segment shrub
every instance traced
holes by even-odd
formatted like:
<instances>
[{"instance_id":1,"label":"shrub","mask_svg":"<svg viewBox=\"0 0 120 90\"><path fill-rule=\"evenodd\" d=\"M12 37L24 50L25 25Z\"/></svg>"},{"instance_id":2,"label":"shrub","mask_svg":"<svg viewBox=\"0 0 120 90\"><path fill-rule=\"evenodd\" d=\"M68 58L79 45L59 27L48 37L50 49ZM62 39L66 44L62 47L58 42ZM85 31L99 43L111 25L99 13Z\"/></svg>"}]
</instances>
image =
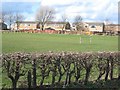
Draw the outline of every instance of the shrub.
<instances>
[{"instance_id":1,"label":"shrub","mask_svg":"<svg viewBox=\"0 0 120 90\"><path fill-rule=\"evenodd\" d=\"M55 85L60 85L61 87L61 83L64 87L73 85L73 82L77 84L78 83L83 85L80 86L82 86L86 85L90 83L89 80L91 72L92 67L95 67L99 70L97 71L93 71L99 73L98 77L96 79L97 81L101 81L100 80L104 74L104 80L107 81L109 76L111 80L114 78L114 68L118 68L118 79L120 79L120 62L119 58L120 52L100 52L96 53L90 52L83 53L65 52L57 53L49 52L47 53L20 53L4 54L2 55L3 63L3 72L6 72L9 79L10 78L12 82L12 88L16 89L17 83L18 81L21 76L25 76L26 72L28 75L28 84L29 88L32 87L37 87L37 85L42 86L44 85L44 81L46 77L50 77L51 75L51 87L55 87ZM39 70L39 75L41 78L40 82L38 85L36 81L38 76L36 71ZM81 80L81 73L84 69L85 70L84 81ZM64 84L61 80L63 79L63 75L65 77ZM58 77L58 80L55 78ZM82 82L79 82L80 81Z\"/></svg>"}]
</instances>

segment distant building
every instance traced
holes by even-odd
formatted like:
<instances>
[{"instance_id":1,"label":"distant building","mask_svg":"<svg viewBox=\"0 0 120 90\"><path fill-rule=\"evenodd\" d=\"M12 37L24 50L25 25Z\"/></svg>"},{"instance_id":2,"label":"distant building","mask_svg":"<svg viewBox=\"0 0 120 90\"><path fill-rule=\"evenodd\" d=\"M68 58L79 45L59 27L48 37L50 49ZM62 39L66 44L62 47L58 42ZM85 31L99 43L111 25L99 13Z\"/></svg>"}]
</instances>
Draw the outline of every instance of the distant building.
<instances>
[{"instance_id":1,"label":"distant building","mask_svg":"<svg viewBox=\"0 0 120 90\"><path fill-rule=\"evenodd\" d=\"M56 30L65 30L65 27L66 23L64 22L47 22L49 23L45 24L45 28L52 28Z\"/></svg>"},{"instance_id":2,"label":"distant building","mask_svg":"<svg viewBox=\"0 0 120 90\"><path fill-rule=\"evenodd\" d=\"M0 18L0 30L7 30L7 25L3 22L2 21Z\"/></svg>"},{"instance_id":3,"label":"distant building","mask_svg":"<svg viewBox=\"0 0 120 90\"><path fill-rule=\"evenodd\" d=\"M12 30L27 30L32 29L33 30L37 29L37 22L31 21L20 21L18 22L13 24L12 26Z\"/></svg>"},{"instance_id":4,"label":"distant building","mask_svg":"<svg viewBox=\"0 0 120 90\"><path fill-rule=\"evenodd\" d=\"M86 29L88 26L89 31L92 32L103 32L104 30L104 23L100 22L84 22L86 23L86 27L85 25Z\"/></svg>"},{"instance_id":5,"label":"distant building","mask_svg":"<svg viewBox=\"0 0 120 90\"><path fill-rule=\"evenodd\" d=\"M120 29L117 28L120 28L120 24L108 24L101 22L86 22L76 23L78 24L74 23L70 24L69 22L54 22L53 21L46 23L44 26L44 31L46 32L50 32L50 33L58 31L60 31L60 33L64 31L77 31L79 33L89 32L94 33L111 33L109 34L113 33L117 34L120 33ZM12 30L39 30L43 29L40 27L42 27L40 23L35 21L20 21L18 22L13 24L12 26ZM3 29L7 29L7 25L1 22L1 28ZM79 25L79 28L77 28L77 25Z\"/></svg>"},{"instance_id":6,"label":"distant building","mask_svg":"<svg viewBox=\"0 0 120 90\"><path fill-rule=\"evenodd\" d=\"M81 24L79 25L82 25L82 28L79 29L82 29L78 31L80 31L83 30L81 31L88 32L86 31L95 32L103 32L104 30L104 23L100 22L84 22L80 23L76 25L77 24L73 23L72 28L73 30L77 30L77 25Z\"/></svg>"},{"instance_id":7,"label":"distant building","mask_svg":"<svg viewBox=\"0 0 120 90\"><path fill-rule=\"evenodd\" d=\"M120 33L120 24L107 24L106 26L105 24L104 31L107 33L113 33L117 34Z\"/></svg>"},{"instance_id":8,"label":"distant building","mask_svg":"<svg viewBox=\"0 0 120 90\"><path fill-rule=\"evenodd\" d=\"M41 24L37 22L33 21L19 21L17 26L17 23L14 23L12 26L12 30L18 30L16 29L21 30L41 30ZM56 30L65 30L65 26L63 26L67 23L63 22L49 22L44 25L44 29L48 28L52 28Z\"/></svg>"},{"instance_id":9,"label":"distant building","mask_svg":"<svg viewBox=\"0 0 120 90\"><path fill-rule=\"evenodd\" d=\"M77 30L76 25L75 23L72 23L71 28L74 32L75 31Z\"/></svg>"}]
</instances>

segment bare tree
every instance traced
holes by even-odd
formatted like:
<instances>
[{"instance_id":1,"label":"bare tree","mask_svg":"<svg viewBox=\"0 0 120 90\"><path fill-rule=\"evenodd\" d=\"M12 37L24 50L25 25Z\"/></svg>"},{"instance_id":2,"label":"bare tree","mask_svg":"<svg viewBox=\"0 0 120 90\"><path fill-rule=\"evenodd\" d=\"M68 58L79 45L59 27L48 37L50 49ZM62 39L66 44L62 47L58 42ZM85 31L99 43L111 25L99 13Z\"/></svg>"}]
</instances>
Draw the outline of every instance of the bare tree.
<instances>
[{"instance_id":1,"label":"bare tree","mask_svg":"<svg viewBox=\"0 0 120 90\"><path fill-rule=\"evenodd\" d=\"M105 20L105 24L108 25L108 24L112 24L112 23L109 18L106 18Z\"/></svg>"},{"instance_id":2,"label":"bare tree","mask_svg":"<svg viewBox=\"0 0 120 90\"><path fill-rule=\"evenodd\" d=\"M10 12L8 12L6 16L7 21L6 19L6 21L9 26L10 31L11 30L11 26L14 22L14 13Z\"/></svg>"},{"instance_id":3,"label":"bare tree","mask_svg":"<svg viewBox=\"0 0 120 90\"><path fill-rule=\"evenodd\" d=\"M24 15L19 13L15 13L14 18L17 26L17 30L18 30L20 25L20 20L21 22L24 18Z\"/></svg>"},{"instance_id":4,"label":"bare tree","mask_svg":"<svg viewBox=\"0 0 120 90\"><path fill-rule=\"evenodd\" d=\"M8 12L2 11L0 15L2 15L0 17L2 22L4 22L2 23L6 22L6 19L7 13Z\"/></svg>"},{"instance_id":5,"label":"bare tree","mask_svg":"<svg viewBox=\"0 0 120 90\"><path fill-rule=\"evenodd\" d=\"M67 18L66 14L63 14L61 18L61 19L63 23L62 29L63 31L65 27L67 22Z\"/></svg>"},{"instance_id":6,"label":"bare tree","mask_svg":"<svg viewBox=\"0 0 120 90\"><path fill-rule=\"evenodd\" d=\"M78 23L82 22L82 17L80 15L76 15L78 16L75 16L75 18L74 22L78 24Z\"/></svg>"},{"instance_id":7,"label":"bare tree","mask_svg":"<svg viewBox=\"0 0 120 90\"><path fill-rule=\"evenodd\" d=\"M7 73L8 78L12 81L12 86L13 90L16 90L17 84L18 81L21 76L24 76L27 70L26 68L25 70L26 60L26 56L25 58L22 54L20 57L19 53L15 53L17 54L12 55L14 54L11 54L12 57L10 57L7 55L3 57L3 67L6 69L4 69ZM24 67L24 71L23 69Z\"/></svg>"},{"instance_id":8,"label":"bare tree","mask_svg":"<svg viewBox=\"0 0 120 90\"><path fill-rule=\"evenodd\" d=\"M17 25L17 28L18 30L20 23L18 22L24 19L24 16L23 15L19 13L7 12L8 13L4 13L2 17L3 19L1 20L5 21L6 21L6 22L9 26L10 31L11 30L11 26L15 21Z\"/></svg>"},{"instance_id":9,"label":"bare tree","mask_svg":"<svg viewBox=\"0 0 120 90\"><path fill-rule=\"evenodd\" d=\"M94 58L94 54L90 53L85 53L87 54L84 53L82 54L81 54L83 58L81 58L81 65L85 70L86 73L85 76L84 84L86 85L89 80L91 70L93 66L94 61L93 56Z\"/></svg>"},{"instance_id":10,"label":"bare tree","mask_svg":"<svg viewBox=\"0 0 120 90\"><path fill-rule=\"evenodd\" d=\"M80 15L76 15L78 16L75 16L74 22L76 26L76 29L81 31L85 28L84 27L82 20L82 17Z\"/></svg>"},{"instance_id":11,"label":"bare tree","mask_svg":"<svg viewBox=\"0 0 120 90\"><path fill-rule=\"evenodd\" d=\"M52 20L54 18L55 10L52 8L47 6L43 6L39 8L36 14L36 19L41 25L42 26L41 29L44 30L44 28L45 24Z\"/></svg>"}]
</instances>

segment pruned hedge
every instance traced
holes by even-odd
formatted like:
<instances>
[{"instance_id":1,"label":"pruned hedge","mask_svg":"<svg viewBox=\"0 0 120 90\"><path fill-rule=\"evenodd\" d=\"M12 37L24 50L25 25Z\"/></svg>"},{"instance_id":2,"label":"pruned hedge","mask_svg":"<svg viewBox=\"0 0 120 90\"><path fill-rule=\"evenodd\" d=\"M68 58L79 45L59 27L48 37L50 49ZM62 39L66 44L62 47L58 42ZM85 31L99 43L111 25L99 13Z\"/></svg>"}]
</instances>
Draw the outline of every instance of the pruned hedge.
<instances>
[{"instance_id":1,"label":"pruned hedge","mask_svg":"<svg viewBox=\"0 0 120 90\"><path fill-rule=\"evenodd\" d=\"M3 72L6 72L8 77L12 82L12 88L16 89L17 83L20 77L23 76L27 75L27 78L28 88L35 88L39 86L41 87L44 85L44 81L46 78L47 77L51 77L52 80L50 84L51 87L56 87L56 84L61 85L61 87L64 87L69 85L74 82L74 83L78 83L82 85L86 85L88 84L91 73L92 68L96 68L97 69L93 72L98 72L99 74L96 79L96 82L102 80L100 79L104 79L106 81L110 79L110 80L114 80L112 79L117 78L119 81L120 79L120 52L88 52L84 53L66 52L57 53L51 52L47 52L49 53L19 53L3 54L2 57L2 61ZM38 76L36 71L39 70L39 77L41 77L41 79L38 84L36 81ZM85 72L85 74L83 80L81 80L82 73L81 75L81 73L83 69ZM115 77L114 76L114 68L117 68L117 77ZM66 78L64 79L63 80L63 75ZM57 80L56 78L57 76Z\"/></svg>"}]
</instances>

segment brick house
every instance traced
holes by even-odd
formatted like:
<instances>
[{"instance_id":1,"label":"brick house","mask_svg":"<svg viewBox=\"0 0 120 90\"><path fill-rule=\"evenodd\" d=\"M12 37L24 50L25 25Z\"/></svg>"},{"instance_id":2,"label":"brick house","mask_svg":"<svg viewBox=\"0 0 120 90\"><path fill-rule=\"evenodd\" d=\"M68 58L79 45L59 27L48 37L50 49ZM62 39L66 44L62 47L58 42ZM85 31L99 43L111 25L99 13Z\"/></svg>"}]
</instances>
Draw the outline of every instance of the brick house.
<instances>
[{"instance_id":1,"label":"brick house","mask_svg":"<svg viewBox=\"0 0 120 90\"><path fill-rule=\"evenodd\" d=\"M106 25L105 26L104 31L107 33L119 34L120 32L120 24L108 24Z\"/></svg>"}]
</instances>

